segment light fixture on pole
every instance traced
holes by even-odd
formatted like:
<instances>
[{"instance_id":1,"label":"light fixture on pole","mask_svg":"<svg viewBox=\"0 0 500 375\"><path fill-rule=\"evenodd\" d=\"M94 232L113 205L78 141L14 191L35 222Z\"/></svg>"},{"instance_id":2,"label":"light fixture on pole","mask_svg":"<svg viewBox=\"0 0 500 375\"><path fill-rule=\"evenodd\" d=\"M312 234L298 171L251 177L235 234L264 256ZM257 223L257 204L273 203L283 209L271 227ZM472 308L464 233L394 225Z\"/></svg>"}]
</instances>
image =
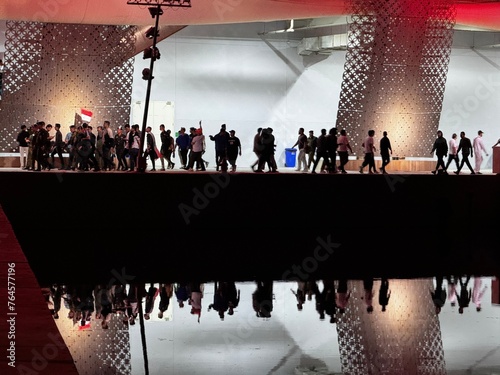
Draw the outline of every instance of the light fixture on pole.
<instances>
[{"instance_id":1,"label":"light fixture on pole","mask_svg":"<svg viewBox=\"0 0 500 375\"><path fill-rule=\"evenodd\" d=\"M156 33L157 38L159 35L159 31L157 31L155 27L151 27L146 31L145 36L149 39L153 39Z\"/></svg>"},{"instance_id":2,"label":"light fixture on pole","mask_svg":"<svg viewBox=\"0 0 500 375\"><path fill-rule=\"evenodd\" d=\"M148 47L150 48L146 48L143 52L143 59L152 59L159 60L161 56L161 55L158 48L156 47Z\"/></svg>"},{"instance_id":3,"label":"light fixture on pole","mask_svg":"<svg viewBox=\"0 0 500 375\"><path fill-rule=\"evenodd\" d=\"M149 7L148 10L152 18L163 15L163 9L162 11L161 7Z\"/></svg>"}]
</instances>

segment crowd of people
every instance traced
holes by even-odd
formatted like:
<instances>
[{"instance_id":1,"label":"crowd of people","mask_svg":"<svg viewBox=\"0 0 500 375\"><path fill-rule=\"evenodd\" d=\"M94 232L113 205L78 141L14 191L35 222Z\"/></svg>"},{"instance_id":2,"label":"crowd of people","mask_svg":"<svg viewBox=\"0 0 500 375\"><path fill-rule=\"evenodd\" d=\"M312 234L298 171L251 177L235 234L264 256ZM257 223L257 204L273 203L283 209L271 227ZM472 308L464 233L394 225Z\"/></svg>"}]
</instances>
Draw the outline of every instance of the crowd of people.
<instances>
[{"instance_id":1,"label":"crowd of people","mask_svg":"<svg viewBox=\"0 0 500 375\"><path fill-rule=\"evenodd\" d=\"M98 323L103 329L107 329L113 316L119 317L124 324L135 325L139 314L139 304L143 305L143 318L149 321L154 313L159 319L168 318L166 310L172 311L172 299L179 309L183 309L187 306L190 314L196 317L199 323L202 314L203 302L206 286L206 282L186 282L184 283L151 283L147 287L145 283L117 284L109 285L99 284L63 285L55 284L41 289L54 320L59 318L62 305L67 311L67 317L76 325L83 327ZM332 323L336 323L340 316L349 309L352 292L346 279L332 280L321 280L297 281L297 287L291 290L296 300L297 311L301 312L308 300L312 302L320 320L328 319ZM482 300L487 287L480 276L462 275L436 276L429 296L435 307L436 314L440 314L443 307L448 303L453 307L458 307L458 313L462 315L472 302L477 312L482 311ZM213 287L213 298L206 311L217 313L221 321L235 313L240 303L240 290L234 281L215 281ZM389 279L383 277L379 281L378 294L374 290L374 278L367 278L362 281L363 289L358 292L368 314L373 313L378 299L379 311L383 313L387 311L392 294ZM255 281L255 288L251 295L251 306L257 318L271 318L274 307L273 281ZM443 285L443 280L447 280L447 286ZM473 279L473 286L468 285Z\"/></svg>"},{"instance_id":2,"label":"crowd of people","mask_svg":"<svg viewBox=\"0 0 500 375\"><path fill-rule=\"evenodd\" d=\"M434 174L448 174L447 170L451 163L454 162L456 166L454 173L458 175L464 166L465 163L472 174L482 174L480 171L483 160L483 151L487 157L489 156L482 138L484 132L479 130L472 143L463 130L460 134L460 140L457 144L457 134L453 133L451 138L448 142L443 136L442 131L438 130L436 139L431 150L431 154L435 153L437 160L436 168L431 172ZM473 169L470 163L469 157L474 157L475 164ZM462 161L459 160L459 154L461 151ZM448 159L445 165L444 159L448 155ZM495 147L500 141L499 141L492 147Z\"/></svg>"},{"instance_id":3,"label":"crowd of people","mask_svg":"<svg viewBox=\"0 0 500 375\"><path fill-rule=\"evenodd\" d=\"M309 131L309 137L305 135L303 127L299 129L297 142L291 148L298 147L297 166L296 171L316 173L316 169L320 161L322 162L321 168L321 172L326 173L338 173L347 174L345 167L349 160L349 153L354 153L345 129L340 130L339 136L336 127L329 130L321 129L321 133L317 138L312 130ZM363 173L365 167L368 166L369 174L377 174L378 173L375 163L375 153L377 150L374 139L375 131L369 130L368 135L364 140L362 144L364 155L364 159L359 169L359 173ZM384 174L388 173L385 168L390 162L390 155L392 155L392 147L386 131L384 131L383 136L380 140L380 153L382 160L382 164L379 170ZM339 159L339 163L337 166L337 154Z\"/></svg>"},{"instance_id":4,"label":"crowd of people","mask_svg":"<svg viewBox=\"0 0 500 375\"><path fill-rule=\"evenodd\" d=\"M54 169L55 157L59 157L59 170L129 171L146 170L146 157L152 165L151 171L156 171L157 161L161 163L159 170L174 169L176 156L178 154L179 168L190 171L205 171L209 162L203 159L206 149L206 140L201 122L198 128L191 127L188 133L183 126L174 136L162 123L159 128L161 141L157 143L151 127L147 127L143 136L138 125L119 126L115 133L107 120L102 125L98 126L95 133L90 125L84 122L81 126L71 125L68 133L63 137L60 124L53 125L40 121L30 127L22 125L17 137L19 145L21 169L37 171ZM312 129L306 136L304 128L299 128L297 140L291 149L298 148L296 171L315 174L320 164L318 172L347 174L346 167L349 161L349 153L354 153L345 129L340 130L340 135L335 127L329 130L321 129L320 135L316 137ZM483 132L479 131L472 143L461 131L459 143L455 133L448 142L443 136L443 132L439 130L431 151L438 158L433 174L448 174L447 169L453 161L456 166L455 174L459 174L466 164L472 174L481 174L480 170L484 154L488 155L482 139ZM242 153L242 144L234 130L226 131L226 125L222 124L219 133L207 137L215 144L215 170L223 172L237 172L237 159ZM250 168L257 173L269 172L277 174L278 168L275 157L276 143L272 128L258 128L253 140L253 151L257 158ZM386 168L391 161L393 150L387 131L383 132L378 144L381 161L378 171L375 162L375 154L377 150L374 139L375 131L370 129L362 143L364 158L359 168L361 174L367 166L369 174L387 173ZM475 168L470 165L469 157L475 157ZM141 143L145 143L144 153L141 157ZM64 160L63 153L69 154L69 161ZM458 159L461 151L462 160ZM443 160L448 156L447 163Z\"/></svg>"},{"instance_id":5,"label":"crowd of people","mask_svg":"<svg viewBox=\"0 0 500 375\"><path fill-rule=\"evenodd\" d=\"M60 124L48 125L44 121L40 121L29 127L22 125L17 137L17 141L19 145L20 163L22 169L35 171L50 170L54 168L56 154L59 159L59 170L130 171L136 171L145 166L141 165L148 158L152 166L151 171L156 171L156 163L159 158L162 171L175 168L174 158L177 153L181 169L192 171L197 170L205 171L209 163L202 158L206 148L205 136L200 121L199 128L191 127L188 134L183 126L175 137L171 135L171 130L166 130L164 124L160 125L160 141L159 148L151 127L146 127L146 134L142 135L138 124L121 126L117 128L116 133L112 130L109 121L104 121L103 125L97 126L95 134L91 125L84 123L79 126L71 125L67 134L63 137ZM209 138L216 143L217 156L216 165L217 170L227 171L229 164L232 172L236 172L236 159L241 153L241 143L234 130L227 132L223 123L220 133ZM144 154L141 159L141 145L144 141ZM66 163L62 153L69 154L69 159Z\"/></svg>"},{"instance_id":6,"label":"crowd of people","mask_svg":"<svg viewBox=\"0 0 500 375\"><path fill-rule=\"evenodd\" d=\"M120 145L124 146L125 136L122 129L118 129L117 134L113 134L109 121L104 121L103 125L97 127L97 135L93 133L91 126L84 122L81 126L71 125L68 133L63 137L60 124L55 124L54 128L50 123L46 125L44 121L40 121L28 128L23 124L21 130L17 137L19 145L21 168L27 170L39 171L53 169L55 165L55 155L59 157L59 170L87 170L91 168L97 171L102 170L112 170L116 168L113 158ZM129 150L131 155L139 150L137 137L138 125L134 125L130 131L130 145ZM69 160L66 164L62 153L69 153ZM133 169L134 157L130 161ZM52 135L52 128L56 130Z\"/></svg>"}]
</instances>

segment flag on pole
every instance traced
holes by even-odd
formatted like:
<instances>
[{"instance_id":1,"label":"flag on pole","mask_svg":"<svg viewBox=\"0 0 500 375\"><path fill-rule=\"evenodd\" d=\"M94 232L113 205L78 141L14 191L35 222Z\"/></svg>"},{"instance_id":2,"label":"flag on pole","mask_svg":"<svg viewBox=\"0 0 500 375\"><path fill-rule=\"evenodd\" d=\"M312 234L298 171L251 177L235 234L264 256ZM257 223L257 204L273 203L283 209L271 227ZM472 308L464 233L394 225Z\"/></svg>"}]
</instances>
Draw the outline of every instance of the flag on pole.
<instances>
[{"instance_id":1,"label":"flag on pole","mask_svg":"<svg viewBox=\"0 0 500 375\"><path fill-rule=\"evenodd\" d=\"M80 112L80 114L82 121L86 122L90 122L92 118L93 113L89 110L84 109L82 108Z\"/></svg>"}]
</instances>

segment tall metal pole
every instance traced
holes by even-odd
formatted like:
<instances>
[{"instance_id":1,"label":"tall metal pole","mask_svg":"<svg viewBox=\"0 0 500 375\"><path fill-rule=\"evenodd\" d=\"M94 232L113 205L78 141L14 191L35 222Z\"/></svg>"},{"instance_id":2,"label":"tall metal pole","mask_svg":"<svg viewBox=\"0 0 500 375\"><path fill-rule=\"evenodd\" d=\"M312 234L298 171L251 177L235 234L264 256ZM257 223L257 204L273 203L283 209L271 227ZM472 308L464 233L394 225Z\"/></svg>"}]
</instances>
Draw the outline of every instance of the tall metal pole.
<instances>
[{"instance_id":1,"label":"tall metal pole","mask_svg":"<svg viewBox=\"0 0 500 375\"><path fill-rule=\"evenodd\" d=\"M148 114L150 97L153 74L154 63L157 57L157 50L156 46L159 29L159 18L163 13L162 7L172 7L191 8L191 0L129 0L126 4L133 5L148 6L152 16L155 9L155 28L153 38L152 54L151 59L148 79L144 112L142 128L140 136L140 146L137 167L138 172L145 172L147 164L146 161L146 156L144 153L144 148Z\"/></svg>"},{"instance_id":2,"label":"tall metal pole","mask_svg":"<svg viewBox=\"0 0 500 375\"><path fill-rule=\"evenodd\" d=\"M163 13L161 6L158 4L156 8L155 21L155 28L153 36L152 54L150 64L146 95L142 128L140 136L140 147L138 161L138 172L145 172L147 165L146 161L147 155L144 154L145 138L146 131L150 97L153 77L153 73L154 63L156 59L156 47L160 15Z\"/></svg>"}]
</instances>

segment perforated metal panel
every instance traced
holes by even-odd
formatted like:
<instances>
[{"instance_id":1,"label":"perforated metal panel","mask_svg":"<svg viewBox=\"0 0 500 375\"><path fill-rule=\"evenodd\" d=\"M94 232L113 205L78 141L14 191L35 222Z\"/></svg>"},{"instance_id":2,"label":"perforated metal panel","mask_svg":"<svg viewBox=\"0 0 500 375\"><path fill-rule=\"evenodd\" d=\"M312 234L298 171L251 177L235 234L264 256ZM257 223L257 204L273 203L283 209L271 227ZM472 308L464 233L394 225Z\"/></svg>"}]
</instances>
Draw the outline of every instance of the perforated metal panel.
<instances>
[{"instance_id":1,"label":"perforated metal panel","mask_svg":"<svg viewBox=\"0 0 500 375\"><path fill-rule=\"evenodd\" d=\"M398 156L428 156L438 128L449 62L456 11L450 0L434 0L423 2L411 0L397 0L377 1L353 0L350 4L353 16L349 26L348 43L336 125L338 129L345 128L350 136L356 153L362 153L361 144L371 128L376 131L376 139L381 137L383 131L388 131L393 148Z\"/></svg>"},{"instance_id":2,"label":"perforated metal panel","mask_svg":"<svg viewBox=\"0 0 500 375\"><path fill-rule=\"evenodd\" d=\"M122 125L129 122L134 59L125 58L133 52L135 41L135 27L129 26L79 25L7 21L5 52L5 67L0 122L0 152L10 152L17 147L16 137L22 124L31 125L40 119L48 123L60 123L63 134L67 132L70 125L75 122L75 113L80 113L81 107L90 110L94 113L92 121L101 125L104 120L110 120L113 126Z\"/></svg>"},{"instance_id":3,"label":"perforated metal panel","mask_svg":"<svg viewBox=\"0 0 500 375\"><path fill-rule=\"evenodd\" d=\"M371 314L367 314L365 302L362 298L364 294L363 285L361 281L348 282L352 295L345 313L337 315L337 327L340 353L343 373L351 375L381 374L394 375L446 375L443 349L439 322L430 293L433 288L432 280L422 279L416 280L389 280L389 287L391 294L386 311L382 312L378 300L378 292L381 281L375 281L373 288L374 294L373 306L375 311Z\"/></svg>"}]
</instances>

